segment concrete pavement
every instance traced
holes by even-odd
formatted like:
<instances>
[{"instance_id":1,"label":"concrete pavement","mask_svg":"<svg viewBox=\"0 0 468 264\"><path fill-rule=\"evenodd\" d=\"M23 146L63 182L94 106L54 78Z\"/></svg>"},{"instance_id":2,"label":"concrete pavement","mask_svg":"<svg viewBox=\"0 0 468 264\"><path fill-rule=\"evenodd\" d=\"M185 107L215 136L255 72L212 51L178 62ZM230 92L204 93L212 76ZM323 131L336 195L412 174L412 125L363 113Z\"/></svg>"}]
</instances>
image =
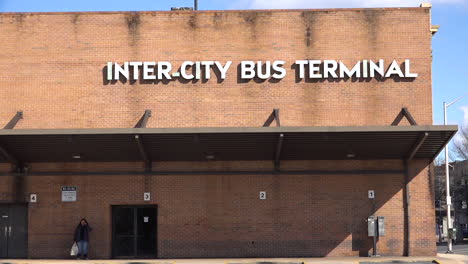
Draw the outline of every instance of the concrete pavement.
<instances>
[{"instance_id":1,"label":"concrete pavement","mask_svg":"<svg viewBox=\"0 0 468 264\"><path fill-rule=\"evenodd\" d=\"M437 246L438 256L438 258L442 264L446 263L463 264L468 264L468 244L457 244L452 247L454 254L444 254L447 250L447 246L443 245Z\"/></svg>"},{"instance_id":2,"label":"concrete pavement","mask_svg":"<svg viewBox=\"0 0 468 264\"><path fill-rule=\"evenodd\" d=\"M71 260L44 259L38 260L32 259L14 260L10 259L4 260L0 259L0 264L77 264L81 263L92 264L277 264L341 264L363 264L371 262L386 263L410 263L414 264L421 263L430 263L432 262L442 264L468 264L468 244L453 245L454 254L445 254L446 246L442 245L437 247L438 253L437 257L378 257L374 258L362 257L336 257L314 258L255 258L233 259L161 259L139 260L134 259L130 260Z\"/></svg>"},{"instance_id":3,"label":"concrete pavement","mask_svg":"<svg viewBox=\"0 0 468 264\"><path fill-rule=\"evenodd\" d=\"M76 264L82 263L91 264L174 264L278 264L330 264L360 264L372 262L385 263L406 263L423 264L431 263L437 259L440 264L466 264L467 262L462 262L458 259L427 257L379 257L375 258L361 257L328 257L324 258L263 258L241 259L169 259L159 260L157 259L145 260L63 260L43 259L45 260L0 260L0 264Z\"/></svg>"},{"instance_id":4,"label":"concrete pavement","mask_svg":"<svg viewBox=\"0 0 468 264\"><path fill-rule=\"evenodd\" d=\"M455 254L467 255L468 258L468 243L466 244L459 244L453 245L452 249ZM440 245L442 246L437 246L437 249L438 253L443 254L447 251L447 246L445 245Z\"/></svg>"},{"instance_id":5,"label":"concrete pavement","mask_svg":"<svg viewBox=\"0 0 468 264\"><path fill-rule=\"evenodd\" d=\"M437 259L437 261L441 264L468 264L468 257L467 255L457 254L438 254Z\"/></svg>"}]
</instances>

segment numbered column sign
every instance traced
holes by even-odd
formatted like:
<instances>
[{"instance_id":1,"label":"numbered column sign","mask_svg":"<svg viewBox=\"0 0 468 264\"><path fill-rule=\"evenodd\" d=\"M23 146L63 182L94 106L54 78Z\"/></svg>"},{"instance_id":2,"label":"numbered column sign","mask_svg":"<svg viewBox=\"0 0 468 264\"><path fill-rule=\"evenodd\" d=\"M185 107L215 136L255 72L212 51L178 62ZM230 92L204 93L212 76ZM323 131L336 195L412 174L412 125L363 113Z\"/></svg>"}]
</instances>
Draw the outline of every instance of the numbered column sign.
<instances>
[{"instance_id":1,"label":"numbered column sign","mask_svg":"<svg viewBox=\"0 0 468 264\"><path fill-rule=\"evenodd\" d=\"M151 196L150 192L145 192L144 195L144 201L150 201L151 200Z\"/></svg>"},{"instance_id":2,"label":"numbered column sign","mask_svg":"<svg viewBox=\"0 0 468 264\"><path fill-rule=\"evenodd\" d=\"M264 191L260 191L259 197L261 200L265 200L266 198L266 192Z\"/></svg>"}]
</instances>

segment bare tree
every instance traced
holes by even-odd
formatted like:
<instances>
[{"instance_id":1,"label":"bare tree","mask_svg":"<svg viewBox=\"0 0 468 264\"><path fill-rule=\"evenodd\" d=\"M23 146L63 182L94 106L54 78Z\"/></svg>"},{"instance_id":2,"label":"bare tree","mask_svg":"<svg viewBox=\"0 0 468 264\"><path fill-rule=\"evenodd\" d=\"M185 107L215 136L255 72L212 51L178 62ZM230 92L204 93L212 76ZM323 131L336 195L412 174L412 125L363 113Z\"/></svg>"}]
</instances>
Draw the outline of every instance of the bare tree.
<instances>
[{"instance_id":1,"label":"bare tree","mask_svg":"<svg viewBox=\"0 0 468 264\"><path fill-rule=\"evenodd\" d=\"M437 166L442 166L445 162L445 158L443 154L443 150L441 153L441 155L440 153L434 161L434 165Z\"/></svg>"},{"instance_id":2,"label":"bare tree","mask_svg":"<svg viewBox=\"0 0 468 264\"><path fill-rule=\"evenodd\" d=\"M457 159L462 160L468 160L468 124L462 125L456 136L454 140L453 149L454 154L455 154Z\"/></svg>"}]
</instances>

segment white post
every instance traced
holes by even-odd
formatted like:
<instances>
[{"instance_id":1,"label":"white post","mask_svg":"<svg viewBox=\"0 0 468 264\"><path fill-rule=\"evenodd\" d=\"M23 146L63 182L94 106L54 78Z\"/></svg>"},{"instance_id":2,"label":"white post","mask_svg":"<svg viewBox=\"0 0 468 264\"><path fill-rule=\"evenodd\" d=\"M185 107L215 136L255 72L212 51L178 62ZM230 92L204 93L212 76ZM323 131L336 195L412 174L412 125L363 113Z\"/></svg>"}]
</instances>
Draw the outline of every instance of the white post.
<instances>
[{"instance_id":1,"label":"white post","mask_svg":"<svg viewBox=\"0 0 468 264\"><path fill-rule=\"evenodd\" d=\"M446 192L447 214L447 234L450 234L449 230L454 226L452 226L451 217L451 207L450 186L449 168L448 153L448 143L445 148L445 161L446 183ZM448 237L447 238L447 252L445 253L453 253L452 248L452 241L453 240ZM444 102L444 125L447 125L447 104L448 103Z\"/></svg>"}]
</instances>

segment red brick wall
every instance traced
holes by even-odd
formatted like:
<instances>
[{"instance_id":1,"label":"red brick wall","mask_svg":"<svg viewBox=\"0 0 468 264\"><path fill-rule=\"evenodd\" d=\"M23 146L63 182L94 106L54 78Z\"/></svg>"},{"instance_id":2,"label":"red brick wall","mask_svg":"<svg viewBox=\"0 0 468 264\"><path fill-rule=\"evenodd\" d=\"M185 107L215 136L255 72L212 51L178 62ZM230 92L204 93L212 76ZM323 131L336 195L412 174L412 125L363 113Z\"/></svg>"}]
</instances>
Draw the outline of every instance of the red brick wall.
<instances>
[{"instance_id":1,"label":"red brick wall","mask_svg":"<svg viewBox=\"0 0 468 264\"><path fill-rule=\"evenodd\" d=\"M416 161L409 166L410 172L410 179L412 179L409 185L410 202L409 206L410 226L410 244L409 253L412 255L436 255L436 250L435 246L436 240L434 233L435 226L434 177L433 172L430 171L426 161Z\"/></svg>"},{"instance_id":2,"label":"red brick wall","mask_svg":"<svg viewBox=\"0 0 468 264\"><path fill-rule=\"evenodd\" d=\"M148 121L150 127L260 126L273 108L280 108L282 126L331 125L389 125L401 108L407 106L419 124L432 124L430 8L404 8L400 9L375 9L276 11L149 12L131 13L45 13L0 14L1 31L0 70L5 77L0 84L2 110L0 118L5 123L19 110L24 110L24 118L16 128L71 128L130 127L134 125L145 109L153 109L153 117ZM219 84L213 79L205 83L183 83L176 81L165 84L125 84L103 85L102 69L108 61L171 61L176 69L184 60L232 60L233 64L225 81ZM296 83L290 64L299 59L327 59L342 60L350 66L362 59L411 60L412 70L420 76L411 82L388 80L381 82L376 80L305 83ZM242 60L285 60L289 75L279 82L238 83L235 66Z\"/></svg>"},{"instance_id":3,"label":"red brick wall","mask_svg":"<svg viewBox=\"0 0 468 264\"><path fill-rule=\"evenodd\" d=\"M147 176L137 175L75 176L44 176L30 175L25 177L25 188L23 197L30 193L38 193L38 203L30 204L29 217L29 253L30 257L66 257L74 226L81 217L87 217L95 228L92 238L91 256L103 258L110 257L111 219L110 206L122 204L146 204L142 199L142 193L149 190L154 199L148 204L157 204L159 208L158 225L159 257L282 256L319 256L354 255L363 254L370 249L370 240L366 235L366 227L363 219L375 212L386 217L388 234L379 241L380 254L401 255L403 251L403 219L402 198L403 174L366 174L298 175L169 175ZM426 170L421 172L422 162L412 168L410 189L411 239L410 253L417 255L434 254L435 237L431 236L433 227L433 210L430 183ZM351 170L402 169L400 161L305 162L283 162L284 169ZM182 165L188 170L252 168L268 168L268 163L240 163L217 162L210 164L162 164L155 166L156 170L178 169ZM75 171L92 170L89 166L72 166L65 164L63 168L54 164L31 164L35 171ZM78 186L78 203L60 203L60 186ZM13 177L3 176L2 189L7 186L10 197L14 198ZM137 168L141 164L113 164L113 170ZM376 202L369 201L366 194L370 188L376 191ZM110 167L91 163L94 170L109 171ZM258 191L267 191L267 201L258 200Z\"/></svg>"},{"instance_id":4,"label":"red brick wall","mask_svg":"<svg viewBox=\"0 0 468 264\"><path fill-rule=\"evenodd\" d=\"M408 107L419 124L432 124L430 11L426 8L362 9L338 10L166 12L112 13L1 14L0 69L4 77L0 83L0 118L5 124L20 109L25 115L16 128L70 128L133 127L146 108L154 110L147 127L261 126L273 108L280 108L282 126L389 125L402 107ZM91 258L109 258L111 253L111 205L144 204L142 196L145 190L152 193L152 204L158 204L158 257L343 256L366 254L371 248L364 220L373 213L387 217L387 235L379 241L380 252L385 255L402 255L404 242L403 173L382 174L336 173L301 175L161 175L59 176L25 176L23 199L30 193L38 193L38 202L29 206L29 256L35 258L68 256L73 229L81 217L87 217L94 228L91 240ZM361 59L412 60L412 70L420 76L411 82L390 79L382 82L375 80L304 83L295 81L295 76L289 68L287 77L279 82L238 83L235 66L242 60L281 60L289 66L297 59L333 59L352 64ZM107 61L154 61L172 61L175 67L184 60L234 60L227 78L222 84L213 79L208 82L155 84L103 84L102 70ZM410 192L410 254L435 255L435 244L431 182L424 160L412 165ZM402 161L299 161L283 163L281 168L303 170L403 170ZM154 170L205 170L272 169L272 162L154 163ZM142 170L142 163L74 164L31 164L31 172L56 171ZM15 198L12 176L1 176L2 203ZM78 203L60 202L60 186L78 186ZM366 198L369 188L377 191L374 203ZM258 200L259 191L267 191L267 201Z\"/></svg>"},{"instance_id":5,"label":"red brick wall","mask_svg":"<svg viewBox=\"0 0 468 264\"><path fill-rule=\"evenodd\" d=\"M111 205L138 204L153 204L158 206L158 258L208 257L269 257L340 256L351 256L366 255L372 248L372 241L367 235L367 227L364 221L369 215L375 214L386 218L386 236L379 240L379 252L383 255L402 255L404 250L403 174L398 172L382 174L346 173L358 170L403 170L402 161L315 161L283 162L283 168L289 170L300 170L309 169L334 171L339 170L345 173L317 173L293 175L279 174L275 175L267 174L232 175L222 173L210 175L121 175L117 174L80 176L71 174L66 176L28 175L25 180L25 193L38 193L38 202L29 206L29 256L33 258L67 258L75 225L81 217L86 217L94 228L91 238L90 255L94 258L109 258L111 254ZM411 166L410 205L410 254L415 255L435 255L435 237L433 233L433 209L429 178L423 161ZM267 168L267 163L214 162L208 165L196 163L163 163L155 166L156 171L183 167L188 170L235 170L240 167ZM60 186L78 186L78 203L61 203L60 198ZM53 170L54 165L44 164L32 164L36 172ZM143 202L144 191L151 191L152 202ZM373 189L376 193L376 200L367 199L367 191ZM267 191L267 200L259 200L259 191ZM70 172L84 170L71 167L64 170ZM121 164L117 169L131 166L131 164ZM103 171L109 171L109 167L102 166ZM101 168L94 164L95 171Z\"/></svg>"}]
</instances>

